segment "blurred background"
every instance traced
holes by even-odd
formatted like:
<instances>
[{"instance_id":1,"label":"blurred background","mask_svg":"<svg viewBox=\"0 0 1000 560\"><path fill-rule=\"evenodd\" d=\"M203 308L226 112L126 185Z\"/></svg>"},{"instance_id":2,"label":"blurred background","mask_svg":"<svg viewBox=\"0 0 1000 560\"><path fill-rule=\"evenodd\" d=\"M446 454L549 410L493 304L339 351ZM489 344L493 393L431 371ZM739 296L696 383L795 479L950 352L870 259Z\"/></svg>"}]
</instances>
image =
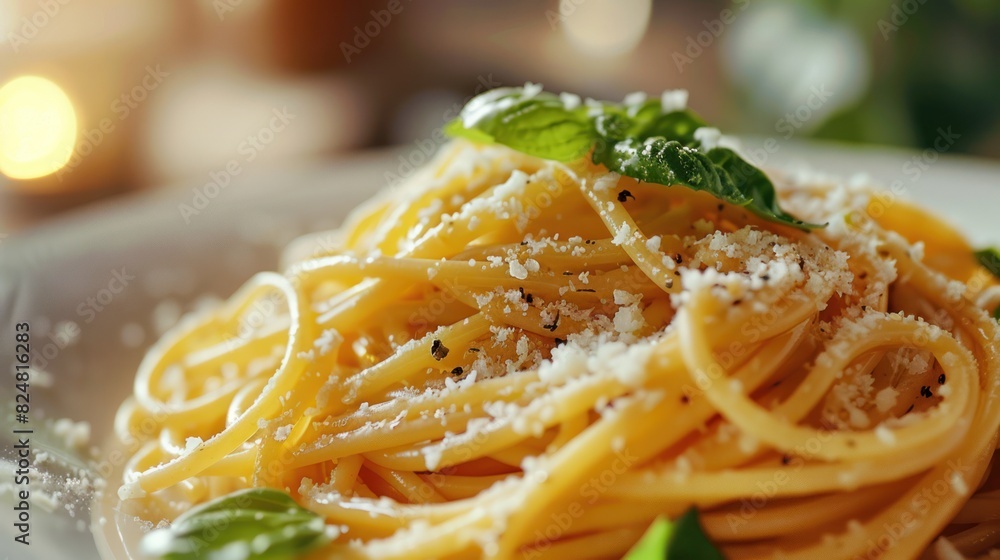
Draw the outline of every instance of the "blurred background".
<instances>
[{"instance_id":1,"label":"blurred background","mask_svg":"<svg viewBox=\"0 0 1000 560\"><path fill-rule=\"evenodd\" d=\"M78 207L145 190L198 187L209 198L237 175L343 158L374 148L395 146L410 155L389 173L420 162L443 141L439 130L473 94L493 87L540 81L547 89L615 100L640 89L657 96L663 89L684 88L691 92L690 106L727 132L783 142L814 138L935 150L992 158L1000 157L1000 5L996 0L507 0L373 0L6 0L0 4L0 239Z\"/></svg>"}]
</instances>

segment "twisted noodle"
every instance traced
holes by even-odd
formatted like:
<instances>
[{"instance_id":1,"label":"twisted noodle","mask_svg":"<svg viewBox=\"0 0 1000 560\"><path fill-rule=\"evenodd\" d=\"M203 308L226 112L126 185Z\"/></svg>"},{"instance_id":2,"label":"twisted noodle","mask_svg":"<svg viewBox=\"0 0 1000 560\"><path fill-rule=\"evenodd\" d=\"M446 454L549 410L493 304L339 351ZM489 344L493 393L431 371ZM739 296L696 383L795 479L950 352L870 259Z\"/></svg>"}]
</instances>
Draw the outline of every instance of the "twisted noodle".
<instances>
[{"instance_id":1,"label":"twisted noodle","mask_svg":"<svg viewBox=\"0 0 1000 560\"><path fill-rule=\"evenodd\" d=\"M187 319L150 351L137 374L134 394L121 408L115 425L123 439L140 442L126 469L121 499L137 501L150 521L173 517L197 503L248 485L280 487L345 531L319 555L333 558L592 558L621 557L655 517L698 506L708 535L732 558L875 558L910 558L952 550L974 557L1000 544L1000 479L992 470L1000 421L1000 364L997 323L983 310L998 305L1000 289L973 263L964 241L941 222L902 202L874 208L863 191L828 185L805 185L783 190L783 202L806 219L831 222L828 228L808 233L769 223L703 193L642 183L587 166L563 166L497 148L454 143L400 189L366 204L338 233L309 235L289 248L285 273L260 273L218 310Z\"/></svg>"}]
</instances>

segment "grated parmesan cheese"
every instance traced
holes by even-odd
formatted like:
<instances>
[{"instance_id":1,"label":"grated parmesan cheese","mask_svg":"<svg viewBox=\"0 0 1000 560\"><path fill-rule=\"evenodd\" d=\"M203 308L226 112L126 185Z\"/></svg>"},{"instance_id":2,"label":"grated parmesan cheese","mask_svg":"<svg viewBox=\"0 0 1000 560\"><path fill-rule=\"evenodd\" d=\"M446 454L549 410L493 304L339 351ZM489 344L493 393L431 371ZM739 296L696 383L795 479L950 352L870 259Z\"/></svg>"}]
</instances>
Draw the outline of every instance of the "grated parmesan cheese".
<instances>
[{"instance_id":1,"label":"grated parmesan cheese","mask_svg":"<svg viewBox=\"0 0 1000 560\"><path fill-rule=\"evenodd\" d=\"M292 430L293 426L292 424L287 424L277 428L274 435L274 439L280 442L285 441L290 434Z\"/></svg>"},{"instance_id":2,"label":"grated parmesan cheese","mask_svg":"<svg viewBox=\"0 0 1000 560\"><path fill-rule=\"evenodd\" d=\"M627 242L631 234L631 225L627 224L622 224L621 228L618 230L612 240L612 244L619 246Z\"/></svg>"},{"instance_id":3,"label":"grated parmesan cheese","mask_svg":"<svg viewBox=\"0 0 1000 560\"><path fill-rule=\"evenodd\" d=\"M509 260L509 275L514 278L522 280L527 279L528 271L524 265L523 265L515 259Z\"/></svg>"},{"instance_id":4,"label":"grated parmesan cheese","mask_svg":"<svg viewBox=\"0 0 1000 560\"><path fill-rule=\"evenodd\" d=\"M560 95L560 99L565 109L572 111L580 106L581 102L581 96L571 93L563 92Z\"/></svg>"},{"instance_id":5,"label":"grated parmesan cheese","mask_svg":"<svg viewBox=\"0 0 1000 560\"><path fill-rule=\"evenodd\" d=\"M897 441L895 433L884 424L879 424L876 428L874 432L879 441L887 445L895 445Z\"/></svg>"},{"instance_id":6,"label":"grated parmesan cheese","mask_svg":"<svg viewBox=\"0 0 1000 560\"><path fill-rule=\"evenodd\" d=\"M70 419L63 418L55 421L52 426L53 432L55 436L62 438L65 447L71 449L80 450L84 449L89 442L91 432L90 425L87 421L76 422Z\"/></svg>"},{"instance_id":7,"label":"grated parmesan cheese","mask_svg":"<svg viewBox=\"0 0 1000 560\"><path fill-rule=\"evenodd\" d=\"M680 89L664 91L661 96L661 109L663 113L667 113L685 110L687 107L687 103L689 94L687 90Z\"/></svg>"},{"instance_id":8,"label":"grated parmesan cheese","mask_svg":"<svg viewBox=\"0 0 1000 560\"><path fill-rule=\"evenodd\" d=\"M883 389L878 392L875 397L875 402L877 410L881 413L886 413L896 406L898 396L898 392L895 388L890 386Z\"/></svg>"}]
</instances>

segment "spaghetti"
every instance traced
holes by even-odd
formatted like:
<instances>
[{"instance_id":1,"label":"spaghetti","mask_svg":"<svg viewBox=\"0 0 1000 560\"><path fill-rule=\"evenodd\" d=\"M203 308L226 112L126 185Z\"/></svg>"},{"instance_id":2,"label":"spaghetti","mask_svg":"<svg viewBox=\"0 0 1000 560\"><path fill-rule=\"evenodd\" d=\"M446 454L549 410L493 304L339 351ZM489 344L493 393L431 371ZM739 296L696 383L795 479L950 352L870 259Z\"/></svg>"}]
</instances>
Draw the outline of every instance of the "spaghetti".
<instances>
[{"instance_id":1,"label":"spaghetti","mask_svg":"<svg viewBox=\"0 0 1000 560\"><path fill-rule=\"evenodd\" d=\"M195 504L251 485L283 489L338 530L319 558L620 558L658 515L677 516L692 505L700 509L706 532L732 558L916 558L928 549L944 558L983 555L1000 543L1000 478L993 470L1000 416L1000 330L983 307L999 304L993 279L976 264L965 241L941 221L899 200L883 205L864 188L785 178L779 182L782 203L803 218L830 226L810 233L765 220L703 192L639 182L588 163L560 164L504 148L455 141L401 187L356 210L342 229L302 238L287 249L283 273L260 273L219 309L189 317L149 351L115 423L121 438L142 443L127 465L121 499L137 503L148 520L172 519Z\"/></svg>"}]
</instances>

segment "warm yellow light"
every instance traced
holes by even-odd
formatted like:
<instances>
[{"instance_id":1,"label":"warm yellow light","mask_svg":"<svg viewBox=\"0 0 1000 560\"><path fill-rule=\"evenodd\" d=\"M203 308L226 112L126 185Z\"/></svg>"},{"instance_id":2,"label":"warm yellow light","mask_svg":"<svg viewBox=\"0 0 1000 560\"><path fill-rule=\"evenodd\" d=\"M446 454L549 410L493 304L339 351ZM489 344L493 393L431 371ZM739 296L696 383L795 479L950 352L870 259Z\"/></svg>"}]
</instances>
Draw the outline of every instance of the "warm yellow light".
<instances>
[{"instance_id":1,"label":"warm yellow light","mask_svg":"<svg viewBox=\"0 0 1000 560\"><path fill-rule=\"evenodd\" d=\"M559 20L568 39L579 50L590 55L602 57L620 55L630 51L637 45L644 35L649 24L652 7L652 0L559 0Z\"/></svg>"},{"instance_id":2,"label":"warm yellow light","mask_svg":"<svg viewBox=\"0 0 1000 560\"><path fill-rule=\"evenodd\" d=\"M77 119L71 101L63 90L50 80L35 76L22 76L10 81L0 89L0 172L14 179L27 179L45 176L58 170L68 162L74 149L77 133Z\"/></svg>"}]
</instances>

